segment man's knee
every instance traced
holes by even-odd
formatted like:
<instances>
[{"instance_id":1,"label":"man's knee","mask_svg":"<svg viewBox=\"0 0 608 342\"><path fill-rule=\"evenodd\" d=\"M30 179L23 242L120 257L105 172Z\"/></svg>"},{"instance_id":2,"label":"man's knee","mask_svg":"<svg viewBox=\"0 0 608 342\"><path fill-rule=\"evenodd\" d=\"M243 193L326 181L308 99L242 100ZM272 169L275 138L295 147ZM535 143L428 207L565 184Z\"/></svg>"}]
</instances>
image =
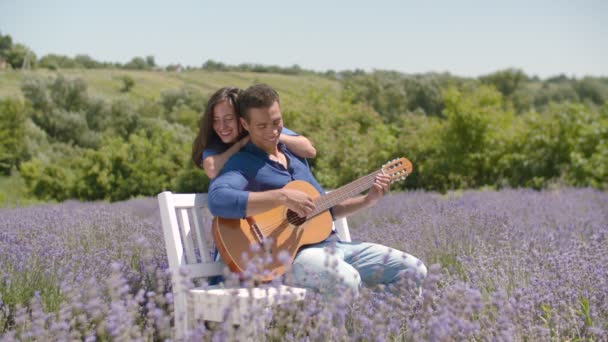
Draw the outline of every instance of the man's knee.
<instances>
[{"instance_id":1,"label":"man's knee","mask_svg":"<svg viewBox=\"0 0 608 342\"><path fill-rule=\"evenodd\" d=\"M397 281L402 278L408 278L415 281L419 286L423 281L426 277L428 272L426 265L419 259L413 256L403 252L399 258L400 262L393 264L399 269L396 273L396 277L392 279L392 282Z\"/></svg>"},{"instance_id":2,"label":"man's knee","mask_svg":"<svg viewBox=\"0 0 608 342\"><path fill-rule=\"evenodd\" d=\"M347 289L352 291L358 293L362 283L360 275L354 268L343 261L337 261L320 264L316 263L297 262L292 265L292 269L294 280L296 285L316 289L322 291L336 292Z\"/></svg>"},{"instance_id":3,"label":"man's knee","mask_svg":"<svg viewBox=\"0 0 608 342\"><path fill-rule=\"evenodd\" d=\"M360 275L355 269L344 272L340 272L342 273L338 276L338 281L344 288L353 292L354 293L358 293L362 285L362 281Z\"/></svg>"},{"instance_id":4,"label":"man's knee","mask_svg":"<svg viewBox=\"0 0 608 342\"><path fill-rule=\"evenodd\" d=\"M326 268L320 270L318 269L314 270L303 267L302 269L297 269L295 280L305 287L312 287L320 289L324 287L331 287L336 285L355 290L359 289L361 285L361 278L356 270L350 271L350 270Z\"/></svg>"},{"instance_id":5,"label":"man's knee","mask_svg":"<svg viewBox=\"0 0 608 342\"><path fill-rule=\"evenodd\" d=\"M420 281L424 280L426 277L428 272L427 268L424 263L420 260L418 259L417 263L415 270L415 277Z\"/></svg>"},{"instance_id":6,"label":"man's knee","mask_svg":"<svg viewBox=\"0 0 608 342\"><path fill-rule=\"evenodd\" d=\"M407 279L408 283L410 281L414 283L417 288L421 288L423 282L426 277L428 272L427 268L424 263L420 260L414 257L410 256L411 259L409 261L404 267L403 271L399 274L398 278L403 280Z\"/></svg>"}]
</instances>

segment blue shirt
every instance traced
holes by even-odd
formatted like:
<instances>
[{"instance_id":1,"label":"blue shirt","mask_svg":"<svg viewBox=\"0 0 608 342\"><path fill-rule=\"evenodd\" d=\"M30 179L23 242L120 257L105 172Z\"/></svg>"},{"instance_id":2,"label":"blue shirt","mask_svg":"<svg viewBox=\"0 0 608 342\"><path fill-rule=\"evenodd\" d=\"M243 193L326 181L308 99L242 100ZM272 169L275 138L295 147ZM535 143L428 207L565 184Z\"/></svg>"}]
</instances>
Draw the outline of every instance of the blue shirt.
<instances>
[{"instance_id":1,"label":"blue shirt","mask_svg":"<svg viewBox=\"0 0 608 342\"><path fill-rule=\"evenodd\" d=\"M203 152L202 156L202 160L206 159L207 157L222 153L228 149L231 145L224 143L219 139L217 139L217 141L210 146L206 148ZM281 132L283 134L285 134L291 136L299 136L299 134L285 127L284 126Z\"/></svg>"},{"instance_id":2,"label":"blue shirt","mask_svg":"<svg viewBox=\"0 0 608 342\"><path fill-rule=\"evenodd\" d=\"M249 141L246 146L230 158L224 167L219 176L212 180L208 192L209 209L213 215L226 218L245 218L249 192L255 192L278 189L283 187L288 183L294 180L303 180L314 186L321 195L325 193L312 174L306 160L295 155L279 142L279 148L286 156L288 167L287 169L277 162L270 159L268 154Z\"/></svg>"}]
</instances>

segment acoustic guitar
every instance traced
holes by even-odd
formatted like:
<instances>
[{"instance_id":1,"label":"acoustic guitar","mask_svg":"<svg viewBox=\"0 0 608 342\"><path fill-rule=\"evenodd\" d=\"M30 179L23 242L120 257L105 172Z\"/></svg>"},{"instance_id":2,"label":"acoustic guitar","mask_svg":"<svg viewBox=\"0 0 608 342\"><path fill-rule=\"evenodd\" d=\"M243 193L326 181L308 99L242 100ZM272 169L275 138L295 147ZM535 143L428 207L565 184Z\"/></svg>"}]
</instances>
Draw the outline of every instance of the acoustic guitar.
<instances>
[{"instance_id":1,"label":"acoustic guitar","mask_svg":"<svg viewBox=\"0 0 608 342\"><path fill-rule=\"evenodd\" d=\"M299 248L306 245L318 243L326 239L332 233L332 218L329 209L345 200L371 188L377 174L382 173L391 177L391 183L406 178L413 170L411 162L405 158L398 158L387 163L380 169L358 179L329 193L322 195L308 182L296 180L289 183L283 188L300 190L312 197L315 209L309 216L302 218L285 206L279 206L263 213L242 219L230 219L215 217L213 221L212 234L222 260L226 263L232 272L242 273L246 270L249 262L253 260L264 261L256 264L254 278L260 281L270 281L276 277L282 275L293 260Z\"/></svg>"}]
</instances>

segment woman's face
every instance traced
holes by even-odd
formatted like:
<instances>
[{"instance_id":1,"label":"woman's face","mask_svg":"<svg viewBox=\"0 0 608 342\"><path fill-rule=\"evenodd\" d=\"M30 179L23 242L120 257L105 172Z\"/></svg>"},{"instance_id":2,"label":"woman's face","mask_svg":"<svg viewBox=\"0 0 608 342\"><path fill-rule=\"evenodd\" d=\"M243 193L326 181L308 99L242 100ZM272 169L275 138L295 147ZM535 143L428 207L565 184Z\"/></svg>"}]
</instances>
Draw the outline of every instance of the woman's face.
<instances>
[{"instance_id":1,"label":"woman's face","mask_svg":"<svg viewBox=\"0 0 608 342\"><path fill-rule=\"evenodd\" d=\"M241 131L237 116L233 107L227 101L223 101L217 104L216 104L213 110L213 128L216 133L224 143L229 144L235 143Z\"/></svg>"}]
</instances>

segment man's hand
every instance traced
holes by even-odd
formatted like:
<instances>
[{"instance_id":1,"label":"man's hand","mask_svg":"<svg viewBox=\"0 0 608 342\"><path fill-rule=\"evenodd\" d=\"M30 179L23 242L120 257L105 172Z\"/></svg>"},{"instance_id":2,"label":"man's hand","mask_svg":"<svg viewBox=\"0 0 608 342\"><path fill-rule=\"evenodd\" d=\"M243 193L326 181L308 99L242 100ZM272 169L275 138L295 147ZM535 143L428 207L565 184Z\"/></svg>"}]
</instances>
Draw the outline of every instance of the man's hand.
<instances>
[{"instance_id":1,"label":"man's hand","mask_svg":"<svg viewBox=\"0 0 608 342\"><path fill-rule=\"evenodd\" d=\"M366 201L374 204L389 191L391 180L390 176L382 174L378 174L376 177L372 186L366 197Z\"/></svg>"},{"instance_id":2,"label":"man's hand","mask_svg":"<svg viewBox=\"0 0 608 342\"><path fill-rule=\"evenodd\" d=\"M293 211L300 217L305 217L311 214L315 208L312 198L307 194L301 191L293 189L280 189L285 197L285 206L286 206Z\"/></svg>"}]
</instances>

